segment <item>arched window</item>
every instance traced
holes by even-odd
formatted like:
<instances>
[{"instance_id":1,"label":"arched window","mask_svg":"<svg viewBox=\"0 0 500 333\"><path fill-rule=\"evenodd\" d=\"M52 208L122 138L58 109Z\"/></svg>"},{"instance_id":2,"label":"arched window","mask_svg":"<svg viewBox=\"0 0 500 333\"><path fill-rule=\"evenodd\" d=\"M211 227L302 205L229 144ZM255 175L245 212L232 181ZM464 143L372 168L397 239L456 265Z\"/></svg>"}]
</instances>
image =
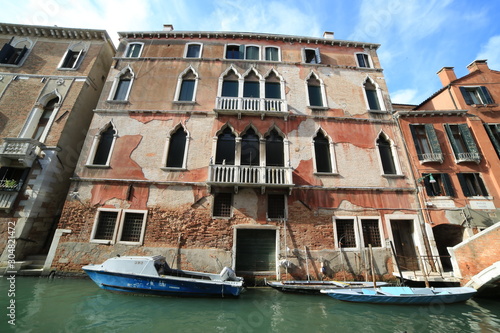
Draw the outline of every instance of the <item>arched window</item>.
<instances>
[{"instance_id":1,"label":"arched window","mask_svg":"<svg viewBox=\"0 0 500 333\"><path fill-rule=\"evenodd\" d=\"M169 168L185 168L186 149L187 145L186 146L187 140L187 134L181 125L170 137L167 156L166 167Z\"/></svg>"},{"instance_id":2,"label":"arched window","mask_svg":"<svg viewBox=\"0 0 500 333\"><path fill-rule=\"evenodd\" d=\"M59 69L77 69L81 63L85 53L87 46L81 42L71 45L70 45L67 50L58 66Z\"/></svg>"},{"instance_id":3,"label":"arched window","mask_svg":"<svg viewBox=\"0 0 500 333\"><path fill-rule=\"evenodd\" d=\"M381 99L380 90L379 88L372 79L368 78L367 78L364 84L364 89L367 103L368 103L369 110L385 110L384 105L382 100Z\"/></svg>"},{"instance_id":4,"label":"arched window","mask_svg":"<svg viewBox=\"0 0 500 333\"><path fill-rule=\"evenodd\" d=\"M328 138L324 135L322 131L318 131L317 135L313 140L314 144L315 162L315 172L319 172L330 173L332 172L332 166L330 148L330 144Z\"/></svg>"},{"instance_id":5,"label":"arched window","mask_svg":"<svg viewBox=\"0 0 500 333\"><path fill-rule=\"evenodd\" d=\"M57 97L50 100L43 109L43 111L41 115L36 128L33 134L32 138L36 140L40 140L46 128L53 113L56 105L60 99Z\"/></svg>"},{"instance_id":6,"label":"arched window","mask_svg":"<svg viewBox=\"0 0 500 333\"><path fill-rule=\"evenodd\" d=\"M235 161L235 157L236 139L230 127L226 127L219 135L217 139L216 155L215 162L217 164L234 165Z\"/></svg>"},{"instance_id":7,"label":"arched window","mask_svg":"<svg viewBox=\"0 0 500 333\"><path fill-rule=\"evenodd\" d=\"M382 133L381 133L376 141L383 169L383 173L387 175L390 174L394 175L398 174L397 167L394 154L393 153L393 148L390 140Z\"/></svg>"},{"instance_id":8,"label":"arched window","mask_svg":"<svg viewBox=\"0 0 500 333\"><path fill-rule=\"evenodd\" d=\"M260 166L260 147L259 149L260 144L259 137L253 128L249 128L246 132L242 137L241 144L241 162L240 160L241 165Z\"/></svg>"},{"instance_id":9,"label":"arched window","mask_svg":"<svg viewBox=\"0 0 500 333\"><path fill-rule=\"evenodd\" d=\"M116 138L116 132L112 125L113 124L109 124L99 135L95 137L94 142L92 149L94 152L91 165L109 165L110 158L112 149Z\"/></svg>"},{"instance_id":10,"label":"arched window","mask_svg":"<svg viewBox=\"0 0 500 333\"><path fill-rule=\"evenodd\" d=\"M239 83L238 80L239 78L233 70L231 70L224 76L222 86L221 96L226 97L238 97L238 87Z\"/></svg>"},{"instance_id":11,"label":"arched window","mask_svg":"<svg viewBox=\"0 0 500 333\"><path fill-rule=\"evenodd\" d=\"M265 98L268 99L282 99L281 92L281 81L274 71L273 71L266 77L265 84Z\"/></svg>"},{"instance_id":12,"label":"arched window","mask_svg":"<svg viewBox=\"0 0 500 333\"><path fill-rule=\"evenodd\" d=\"M276 129L272 129L266 137L266 166L284 166L284 142L283 138Z\"/></svg>"},{"instance_id":13,"label":"arched window","mask_svg":"<svg viewBox=\"0 0 500 333\"><path fill-rule=\"evenodd\" d=\"M324 96L324 88L322 83L316 75L312 71L307 81L308 102L310 107L325 107Z\"/></svg>"},{"instance_id":14,"label":"arched window","mask_svg":"<svg viewBox=\"0 0 500 333\"><path fill-rule=\"evenodd\" d=\"M130 67L128 66L122 70L115 78L108 100L119 101L126 101L128 100L131 88L134 78L134 73Z\"/></svg>"},{"instance_id":15,"label":"arched window","mask_svg":"<svg viewBox=\"0 0 500 333\"><path fill-rule=\"evenodd\" d=\"M195 93L197 84L198 76L191 66L183 72L179 77L177 90L176 94L177 98L176 101L183 101L190 102L195 100Z\"/></svg>"},{"instance_id":16,"label":"arched window","mask_svg":"<svg viewBox=\"0 0 500 333\"><path fill-rule=\"evenodd\" d=\"M260 78L259 78L254 70L251 70L245 78L244 80L243 97L254 98L259 98L260 96Z\"/></svg>"}]
</instances>

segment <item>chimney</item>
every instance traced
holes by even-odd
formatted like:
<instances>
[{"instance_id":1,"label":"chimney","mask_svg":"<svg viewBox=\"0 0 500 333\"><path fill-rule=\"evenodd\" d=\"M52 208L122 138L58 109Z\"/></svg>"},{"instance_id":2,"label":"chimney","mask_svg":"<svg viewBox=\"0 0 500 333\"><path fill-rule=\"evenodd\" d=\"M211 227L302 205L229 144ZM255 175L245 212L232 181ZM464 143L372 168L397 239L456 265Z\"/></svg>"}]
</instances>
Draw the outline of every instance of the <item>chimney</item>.
<instances>
[{"instance_id":1,"label":"chimney","mask_svg":"<svg viewBox=\"0 0 500 333\"><path fill-rule=\"evenodd\" d=\"M487 60L476 60L467 66L467 68L469 71L471 73L475 71L479 71L484 72L489 70L489 68L487 64Z\"/></svg>"},{"instance_id":2,"label":"chimney","mask_svg":"<svg viewBox=\"0 0 500 333\"><path fill-rule=\"evenodd\" d=\"M173 31L174 29L173 25L171 24L164 24L163 27L163 31Z\"/></svg>"},{"instance_id":3,"label":"chimney","mask_svg":"<svg viewBox=\"0 0 500 333\"><path fill-rule=\"evenodd\" d=\"M443 87L448 85L449 84L453 81L457 79L457 78L454 71L454 67L443 67L442 69L437 72L443 86Z\"/></svg>"},{"instance_id":4,"label":"chimney","mask_svg":"<svg viewBox=\"0 0 500 333\"><path fill-rule=\"evenodd\" d=\"M334 38L334 32L326 31L325 31L323 35L324 40L325 39L329 39L333 40Z\"/></svg>"}]
</instances>

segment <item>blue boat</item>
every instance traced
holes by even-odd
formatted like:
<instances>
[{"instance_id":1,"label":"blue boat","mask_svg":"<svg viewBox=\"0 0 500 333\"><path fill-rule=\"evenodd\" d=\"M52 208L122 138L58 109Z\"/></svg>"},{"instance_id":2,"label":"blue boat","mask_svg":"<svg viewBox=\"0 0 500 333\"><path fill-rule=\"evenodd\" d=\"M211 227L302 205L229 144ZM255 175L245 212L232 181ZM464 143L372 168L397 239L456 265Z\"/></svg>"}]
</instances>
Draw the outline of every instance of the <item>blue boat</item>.
<instances>
[{"instance_id":1,"label":"blue boat","mask_svg":"<svg viewBox=\"0 0 500 333\"><path fill-rule=\"evenodd\" d=\"M464 302L472 297L476 293L476 289L465 287L427 288L395 287L391 286L369 289L327 289L321 290L321 293L327 294L332 297L339 300L344 301L366 303L393 304L413 304L417 305L436 304L449 304L453 303Z\"/></svg>"},{"instance_id":2,"label":"blue boat","mask_svg":"<svg viewBox=\"0 0 500 333\"><path fill-rule=\"evenodd\" d=\"M107 260L101 265L87 265L82 268L95 283L101 288L112 291L136 293L143 294L165 296L215 297L224 297L228 296L235 297L239 296L245 286L242 278L235 275L234 271L227 267L223 268L220 274L207 273L173 269L169 267L163 256L118 256Z\"/></svg>"}]
</instances>

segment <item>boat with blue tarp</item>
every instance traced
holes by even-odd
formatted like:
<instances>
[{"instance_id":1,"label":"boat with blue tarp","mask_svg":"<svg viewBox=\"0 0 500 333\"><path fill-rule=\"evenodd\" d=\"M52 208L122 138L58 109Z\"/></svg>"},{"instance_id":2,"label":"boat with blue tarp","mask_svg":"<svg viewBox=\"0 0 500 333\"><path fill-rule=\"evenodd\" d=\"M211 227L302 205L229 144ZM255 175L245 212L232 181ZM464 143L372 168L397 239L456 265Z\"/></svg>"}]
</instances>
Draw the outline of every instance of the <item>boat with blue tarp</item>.
<instances>
[{"instance_id":1,"label":"boat with blue tarp","mask_svg":"<svg viewBox=\"0 0 500 333\"><path fill-rule=\"evenodd\" d=\"M366 303L395 304L417 304L421 305L426 304L448 304L452 303L465 302L476 294L476 290L472 288L464 287L430 288L415 288L403 286L382 286L377 288L345 289L327 289L321 290L321 293L327 294L332 297L339 300L344 301Z\"/></svg>"},{"instance_id":2,"label":"boat with blue tarp","mask_svg":"<svg viewBox=\"0 0 500 333\"><path fill-rule=\"evenodd\" d=\"M101 288L112 291L125 292L162 296L221 297L231 296L238 297L244 288L243 278L237 277L233 270L225 266L219 274L189 271L169 268L164 256L118 256L107 260L103 263L81 267L95 283Z\"/></svg>"}]
</instances>

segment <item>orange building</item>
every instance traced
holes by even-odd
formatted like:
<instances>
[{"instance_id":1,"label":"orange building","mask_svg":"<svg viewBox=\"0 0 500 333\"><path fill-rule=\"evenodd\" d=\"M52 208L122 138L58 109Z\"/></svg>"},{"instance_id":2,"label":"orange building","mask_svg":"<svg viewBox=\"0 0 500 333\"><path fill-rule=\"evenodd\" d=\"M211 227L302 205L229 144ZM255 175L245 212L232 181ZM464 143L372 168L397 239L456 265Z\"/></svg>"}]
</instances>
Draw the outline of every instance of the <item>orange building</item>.
<instances>
[{"instance_id":1,"label":"orange building","mask_svg":"<svg viewBox=\"0 0 500 333\"><path fill-rule=\"evenodd\" d=\"M484 229L491 226L500 220L500 106L500 72L490 69L485 60L476 60L468 66L469 74L457 79L452 67L445 67L438 72L443 87L426 100L411 110L400 110L395 113L406 142L414 176L417 181L419 199L422 207L422 215L427 225L432 227L429 237L431 244L435 243L436 254L441 260L434 259L434 264L439 269L457 272L448 248L458 244ZM494 251L498 244L493 245L485 248L486 251ZM483 263L488 266L493 263Z\"/></svg>"}]
</instances>

